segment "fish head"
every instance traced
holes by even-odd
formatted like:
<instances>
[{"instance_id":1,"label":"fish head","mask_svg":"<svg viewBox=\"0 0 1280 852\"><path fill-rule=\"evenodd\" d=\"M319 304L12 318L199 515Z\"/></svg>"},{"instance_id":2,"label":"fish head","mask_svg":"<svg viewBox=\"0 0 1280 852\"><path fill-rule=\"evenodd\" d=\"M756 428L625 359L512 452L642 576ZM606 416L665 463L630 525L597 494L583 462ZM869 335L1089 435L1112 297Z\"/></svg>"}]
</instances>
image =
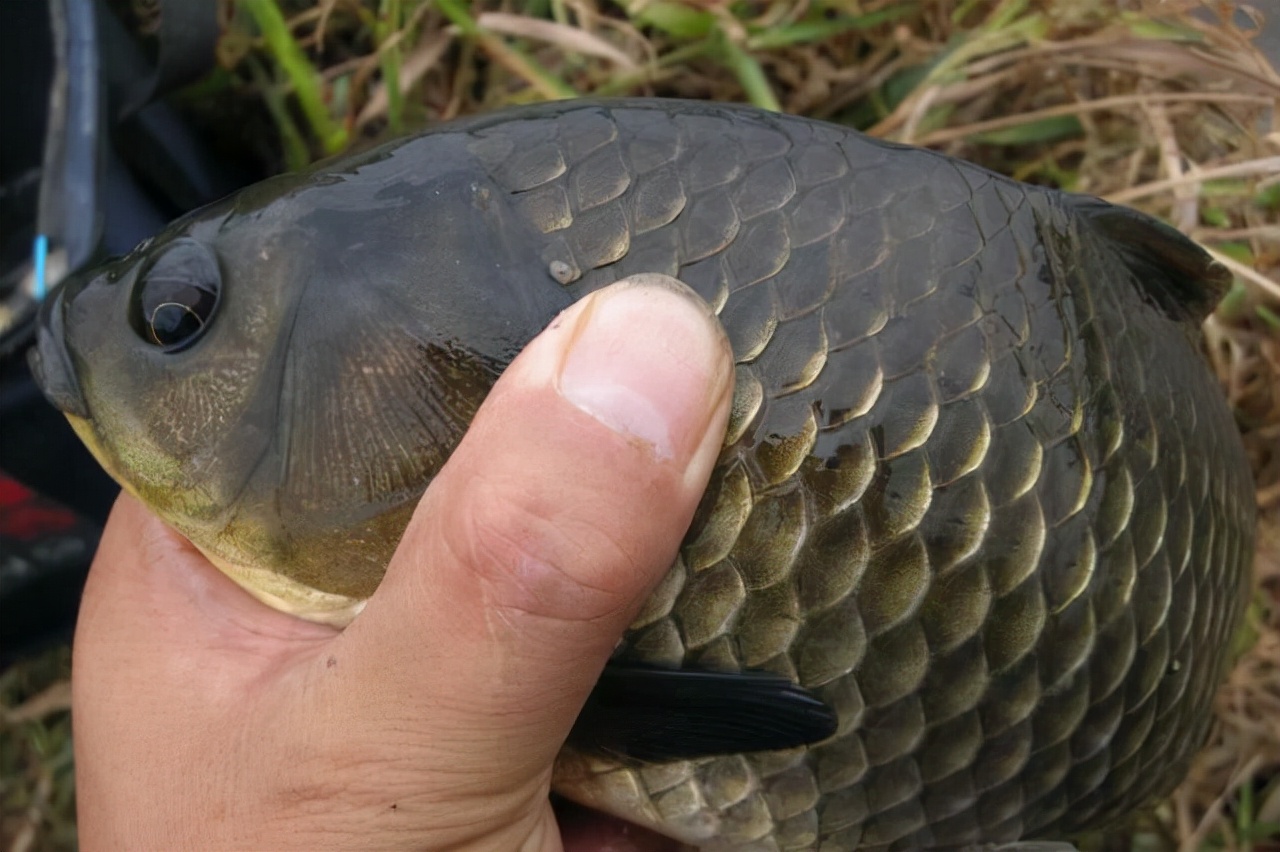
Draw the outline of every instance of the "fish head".
<instances>
[{"instance_id":1,"label":"fish head","mask_svg":"<svg viewBox=\"0 0 1280 852\"><path fill-rule=\"evenodd\" d=\"M212 517L243 482L244 454L221 455L224 442L218 432L231 433L251 414L254 393L275 332L263 303L268 288L231 287L235 264L227 265L217 247L214 228L194 223L142 243L131 254L68 280L44 306L30 360L36 381L109 473L125 488L162 514L194 529L201 519Z\"/></svg>"},{"instance_id":2,"label":"fish head","mask_svg":"<svg viewBox=\"0 0 1280 852\"><path fill-rule=\"evenodd\" d=\"M182 219L120 260L65 284L45 307L31 360L36 380L111 476L242 585L271 606L314 620L345 624L376 587L420 496L457 443L501 370L568 300L544 272L531 286L520 230L464 168L406 177L391 157L371 159L353 173L331 173L271 180Z\"/></svg>"}]
</instances>

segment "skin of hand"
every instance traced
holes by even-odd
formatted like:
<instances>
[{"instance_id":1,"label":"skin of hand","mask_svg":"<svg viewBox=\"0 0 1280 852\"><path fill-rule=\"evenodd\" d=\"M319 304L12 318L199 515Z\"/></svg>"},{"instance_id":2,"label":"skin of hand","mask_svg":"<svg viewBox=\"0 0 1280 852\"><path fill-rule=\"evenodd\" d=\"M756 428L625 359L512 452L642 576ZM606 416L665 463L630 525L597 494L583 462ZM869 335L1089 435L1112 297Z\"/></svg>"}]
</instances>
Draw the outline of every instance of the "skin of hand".
<instances>
[{"instance_id":1,"label":"skin of hand","mask_svg":"<svg viewBox=\"0 0 1280 852\"><path fill-rule=\"evenodd\" d=\"M559 824L547 797L553 760L618 638L672 562L722 444L732 393L732 357L722 330L702 301L674 286L623 282L592 294L568 309L522 352L497 383L459 447L425 494L379 589L349 628L339 631L278 613L255 601L131 497L121 497L108 523L85 591L74 647L73 704L80 838L83 849L373 849L617 852L676 848L654 834L579 813Z\"/></svg>"}]
</instances>

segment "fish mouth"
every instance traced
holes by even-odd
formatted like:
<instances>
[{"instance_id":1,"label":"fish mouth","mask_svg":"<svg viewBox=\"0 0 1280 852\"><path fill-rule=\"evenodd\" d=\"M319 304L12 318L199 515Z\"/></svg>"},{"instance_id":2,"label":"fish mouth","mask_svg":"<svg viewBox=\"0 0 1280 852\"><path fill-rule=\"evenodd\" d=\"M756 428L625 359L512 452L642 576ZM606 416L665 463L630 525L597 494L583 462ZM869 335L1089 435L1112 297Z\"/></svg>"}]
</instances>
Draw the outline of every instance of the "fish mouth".
<instances>
[{"instance_id":1,"label":"fish mouth","mask_svg":"<svg viewBox=\"0 0 1280 852\"><path fill-rule=\"evenodd\" d=\"M67 347L65 325L64 286L43 305L38 322L36 343L29 351L28 362L36 383L50 403L65 414L88 420L89 412Z\"/></svg>"}]
</instances>

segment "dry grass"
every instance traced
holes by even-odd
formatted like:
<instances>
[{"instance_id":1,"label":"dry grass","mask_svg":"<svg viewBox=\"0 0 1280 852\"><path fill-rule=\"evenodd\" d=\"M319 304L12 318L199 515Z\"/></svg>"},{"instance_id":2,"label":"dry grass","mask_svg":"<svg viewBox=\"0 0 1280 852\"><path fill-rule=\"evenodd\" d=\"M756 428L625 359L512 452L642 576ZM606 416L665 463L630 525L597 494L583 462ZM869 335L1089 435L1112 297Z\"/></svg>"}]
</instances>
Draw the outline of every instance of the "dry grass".
<instances>
[{"instance_id":1,"label":"dry grass","mask_svg":"<svg viewBox=\"0 0 1280 852\"><path fill-rule=\"evenodd\" d=\"M205 114L263 107L261 120L236 123L258 133L245 143L281 167L297 167L326 154L365 145L434 121L514 103L580 95L661 95L739 101L844 122L880 136L931 146L1023 179L1096 194L1158 214L1206 245L1237 274L1235 287L1205 326L1207 349L1233 405L1256 471L1260 512L1256 599L1239 642L1241 656L1218 700L1219 724L1187 780L1169 801L1107 836L1087 839L1089 848L1157 850L1280 849L1280 329L1280 78L1249 40L1259 21L1181 0L1119 3L1108 0L981 0L734 2L727 0L538 0L466 3L461 0L242 0L224 14L223 70L186 94L187 103ZM66 774L65 712L0 736L0 772L4 772L3 823L5 834L36 812L53 814L28 841L17 835L10 848L67 848L69 805L49 785ZM4 707L28 695L3 682ZM35 762L14 766L15 750Z\"/></svg>"},{"instance_id":2,"label":"dry grass","mask_svg":"<svg viewBox=\"0 0 1280 852\"><path fill-rule=\"evenodd\" d=\"M73 765L69 711L70 651L64 646L0 674L0 850L7 852L51 852L76 848Z\"/></svg>"}]
</instances>

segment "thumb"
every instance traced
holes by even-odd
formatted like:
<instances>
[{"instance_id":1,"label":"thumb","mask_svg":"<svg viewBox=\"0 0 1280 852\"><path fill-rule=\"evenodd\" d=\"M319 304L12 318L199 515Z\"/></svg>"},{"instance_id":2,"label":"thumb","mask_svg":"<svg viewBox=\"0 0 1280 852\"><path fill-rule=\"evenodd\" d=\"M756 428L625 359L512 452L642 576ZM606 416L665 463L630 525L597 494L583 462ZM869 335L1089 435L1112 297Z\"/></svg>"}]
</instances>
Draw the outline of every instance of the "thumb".
<instances>
[{"instance_id":1,"label":"thumb","mask_svg":"<svg viewBox=\"0 0 1280 852\"><path fill-rule=\"evenodd\" d=\"M360 688L360 701L388 700L387 718L418 718L434 738L449 742L450 760L463 761L480 777L507 771L529 778L546 771L620 636L654 586L670 568L722 445L732 393L732 355L723 331L705 302L671 277L646 274L595 292L568 309L517 358L492 390L466 436L425 494L378 592L342 638L357 672L395 672L396 689L379 680Z\"/></svg>"}]
</instances>

